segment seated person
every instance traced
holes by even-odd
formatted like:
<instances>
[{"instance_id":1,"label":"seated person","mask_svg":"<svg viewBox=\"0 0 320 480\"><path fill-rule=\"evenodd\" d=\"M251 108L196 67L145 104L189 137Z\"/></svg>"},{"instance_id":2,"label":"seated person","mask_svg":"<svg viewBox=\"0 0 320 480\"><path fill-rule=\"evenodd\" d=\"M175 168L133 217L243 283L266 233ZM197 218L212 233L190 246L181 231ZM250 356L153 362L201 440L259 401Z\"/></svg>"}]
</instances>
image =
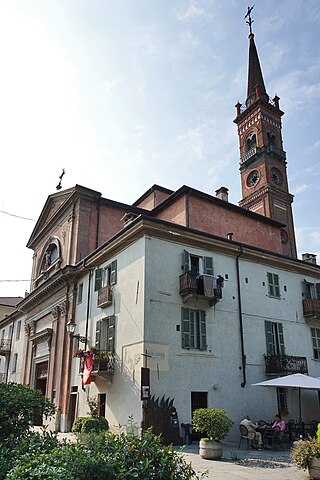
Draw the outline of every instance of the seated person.
<instances>
[{"instance_id":1,"label":"seated person","mask_svg":"<svg viewBox=\"0 0 320 480\"><path fill-rule=\"evenodd\" d=\"M280 414L276 414L274 423L272 425L272 430L273 428L275 434L275 432L279 432L280 433L276 433L276 435L279 435L280 440L283 440L284 436L284 433L286 426L285 422L282 418Z\"/></svg>"},{"instance_id":2,"label":"seated person","mask_svg":"<svg viewBox=\"0 0 320 480\"><path fill-rule=\"evenodd\" d=\"M256 431L258 427L258 425L254 423L250 420L249 416L245 416L245 417L240 423L240 425L244 425L247 428L248 432L249 444L249 448L254 448L254 445L257 444L259 450L262 450L263 446L262 437L261 433Z\"/></svg>"}]
</instances>

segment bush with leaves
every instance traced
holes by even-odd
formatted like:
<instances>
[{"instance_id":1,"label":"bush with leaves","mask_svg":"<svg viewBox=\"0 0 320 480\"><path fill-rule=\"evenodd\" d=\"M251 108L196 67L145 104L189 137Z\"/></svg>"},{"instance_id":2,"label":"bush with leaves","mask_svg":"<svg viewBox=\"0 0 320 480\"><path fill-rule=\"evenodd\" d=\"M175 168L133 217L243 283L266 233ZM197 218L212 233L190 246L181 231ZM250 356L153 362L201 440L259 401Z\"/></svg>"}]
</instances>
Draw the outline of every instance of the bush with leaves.
<instances>
[{"instance_id":1,"label":"bush with leaves","mask_svg":"<svg viewBox=\"0 0 320 480\"><path fill-rule=\"evenodd\" d=\"M40 391L32 389L27 386L12 382L6 383L0 383L0 444L4 442L12 441L26 434L33 423L35 418L44 416L46 419L55 414L55 405L45 397L44 397Z\"/></svg>"},{"instance_id":2,"label":"bush with leaves","mask_svg":"<svg viewBox=\"0 0 320 480\"><path fill-rule=\"evenodd\" d=\"M1 445L0 466L0 480L4 480L8 472L15 466L17 462L23 455L34 456L43 453L48 453L52 450L60 445L60 444L55 433L45 431L41 433L35 432L29 432L24 436L11 442L10 446L6 445Z\"/></svg>"},{"instance_id":3,"label":"bush with leaves","mask_svg":"<svg viewBox=\"0 0 320 480\"><path fill-rule=\"evenodd\" d=\"M89 434L87 433L100 432L107 431L109 427L108 421L105 417L99 416L101 417L78 417L74 422L72 428L72 432L74 433Z\"/></svg>"},{"instance_id":4,"label":"bush with leaves","mask_svg":"<svg viewBox=\"0 0 320 480\"><path fill-rule=\"evenodd\" d=\"M193 417L192 422L194 430L202 435L207 435L209 441L215 441L219 442L224 439L229 432L234 423L228 414L224 410L220 410L213 408L203 408L197 409L193 412ZM206 438L202 439L206 441Z\"/></svg>"},{"instance_id":5,"label":"bush with leaves","mask_svg":"<svg viewBox=\"0 0 320 480\"><path fill-rule=\"evenodd\" d=\"M58 448L55 448L48 453L42 453L34 456L24 455L17 461L15 466L7 476L5 480L116 480L151 480L196 480L204 477L205 475L197 476L191 465L186 462L181 451L177 452L170 447L164 447L160 437L154 435L148 430L141 439L133 433L123 434L115 434L108 432L97 435L89 435L86 444L74 443L66 443Z\"/></svg>"}]
</instances>

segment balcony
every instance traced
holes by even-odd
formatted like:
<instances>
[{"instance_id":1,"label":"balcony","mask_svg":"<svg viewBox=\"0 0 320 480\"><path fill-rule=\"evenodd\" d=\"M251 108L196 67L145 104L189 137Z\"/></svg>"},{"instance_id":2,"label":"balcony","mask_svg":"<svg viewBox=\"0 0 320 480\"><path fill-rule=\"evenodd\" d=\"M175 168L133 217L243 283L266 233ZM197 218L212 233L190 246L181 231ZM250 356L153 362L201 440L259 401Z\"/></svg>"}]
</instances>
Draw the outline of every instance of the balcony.
<instances>
[{"instance_id":1,"label":"balcony","mask_svg":"<svg viewBox=\"0 0 320 480\"><path fill-rule=\"evenodd\" d=\"M182 274L179 278L180 288L179 292L182 297L184 302L191 298L200 298L209 300L209 304L212 305L216 304L222 297L222 293L223 279L221 276L215 277L211 275L200 275L190 272Z\"/></svg>"},{"instance_id":2,"label":"balcony","mask_svg":"<svg viewBox=\"0 0 320 480\"><path fill-rule=\"evenodd\" d=\"M113 295L113 291L111 286L110 285L106 285L98 290L98 295L97 306L101 308L105 307L111 304L112 303Z\"/></svg>"},{"instance_id":3,"label":"balcony","mask_svg":"<svg viewBox=\"0 0 320 480\"><path fill-rule=\"evenodd\" d=\"M10 339L2 339L0 342L0 356L8 356L10 352L10 347L11 343Z\"/></svg>"},{"instance_id":4,"label":"balcony","mask_svg":"<svg viewBox=\"0 0 320 480\"><path fill-rule=\"evenodd\" d=\"M0 383L7 383L7 374L5 373L0 373Z\"/></svg>"},{"instance_id":5,"label":"balcony","mask_svg":"<svg viewBox=\"0 0 320 480\"><path fill-rule=\"evenodd\" d=\"M299 373L308 374L307 360L306 357L301 357L282 354L280 355L265 355L265 371L266 375L271 375L292 374Z\"/></svg>"},{"instance_id":6,"label":"balcony","mask_svg":"<svg viewBox=\"0 0 320 480\"><path fill-rule=\"evenodd\" d=\"M247 152L240 158L240 164L244 163L246 161L250 158L254 156L258 153L258 148L255 146L252 148Z\"/></svg>"},{"instance_id":7,"label":"balcony","mask_svg":"<svg viewBox=\"0 0 320 480\"><path fill-rule=\"evenodd\" d=\"M306 298L302 300L303 308L303 314L307 323L315 323L320 324L320 300L318 299L317 299Z\"/></svg>"},{"instance_id":8,"label":"balcony","mask_svg":"<svg viewBox=\"0 0 320 480\"><path fill-rule=\"evenodd\" d=\"M272 153L285 160L286 158L286 152L279 148L275 145L270 144L269 146L268 144L267 150L268 154Z\"/></svg>"},{"instance_id":9,"label":"balcony","mask_svg":"<svg viewBox=\"0 0 320 480\"><path fill-rule=\"evenodd\" d=\"M98 376L107 378L113 375L114 371L114 365L115 361L113 352L109 352L100 350L95 354L93 356L93 368L91 374L94 382L94 376ZM80 366L79 373L82 374L84 369L84 359L82 356L80 359Z\"/></svg>"}]
</instances>

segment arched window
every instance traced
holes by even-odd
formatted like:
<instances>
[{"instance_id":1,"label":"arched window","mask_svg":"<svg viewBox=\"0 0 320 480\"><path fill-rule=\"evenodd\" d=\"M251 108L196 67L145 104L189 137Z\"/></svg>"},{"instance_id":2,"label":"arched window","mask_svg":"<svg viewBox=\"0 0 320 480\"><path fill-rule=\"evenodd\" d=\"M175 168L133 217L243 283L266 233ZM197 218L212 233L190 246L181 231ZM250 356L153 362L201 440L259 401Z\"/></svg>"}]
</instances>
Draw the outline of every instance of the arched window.
<instances>
[{"instance_id":1,"label":"arched window","mask_svg":"<svg viewBox=\"0 0 320 480\"><path fill-rule=\"evenodd\" d=\"M267 132L268 142L268 146L271 145L276 146L276 137L274 133L270 131Z\"/></svg>"},{"instance_id":2,"label":"arched window","mask_svg":"<svg viewBox=\"0 0 320 480\"><path fill-rule=\"evenodd\" d=\"M60 247L59 240L56 238L51 238L49 243L45 249L42 258L40 271L45 271L47 270L60 259Z\"/></svg>"},{"instance_id":3,"label":"arched window","mask_svg":"<svg viewBox=\"0 0 320 480\"><path fill-rule=\"evenodd\" d=\"M248 136L246 140L246 152L247 152L252 149L252 148L256 146L256 134L253 132L251 132Z\"/></svg>"}]
</instances>

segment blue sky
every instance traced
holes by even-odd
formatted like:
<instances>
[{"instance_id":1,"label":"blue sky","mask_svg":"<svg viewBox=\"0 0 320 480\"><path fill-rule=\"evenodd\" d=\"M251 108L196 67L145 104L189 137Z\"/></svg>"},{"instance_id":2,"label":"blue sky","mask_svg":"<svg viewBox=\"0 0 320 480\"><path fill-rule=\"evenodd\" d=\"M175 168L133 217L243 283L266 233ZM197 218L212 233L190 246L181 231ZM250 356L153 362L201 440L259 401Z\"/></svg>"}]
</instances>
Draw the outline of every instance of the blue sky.
<instances>
[{"instance_id":1,"label":"blue sky","mask_svg":"<svg viewBox=\"0 0 320 480\"><path fill-rule=\"evenodd\" d=\"M234 123L236 102L244 102L246 95L248 48L248 28L244 19L249 4L242 0L0 0L0 111L2 180L0 193L1 265L0 280L25 280L31 277L32 252L25 247L35 223L19 217L37 219L48 196L54 192L63 167L66 171L62 184L64 189L78 184L100 191L103 196L130 204L155 183L174 190L185 184L212 194L221 186L229 188L229 200L237 204L241 198L237 131ZM284 149L287 153L289 188L295 199L293 207L299 256L305 252L316 253L320 264L320 228L319 221L320 189L320 48L320 2L316 0L254 0L253 30L267 90L272 99L276 93L280 98L280 106L285 112L283 119ZM29 282L6 282L0 281L0 296L18 296L29 290Z\"/></svg>"}]
</instances>

